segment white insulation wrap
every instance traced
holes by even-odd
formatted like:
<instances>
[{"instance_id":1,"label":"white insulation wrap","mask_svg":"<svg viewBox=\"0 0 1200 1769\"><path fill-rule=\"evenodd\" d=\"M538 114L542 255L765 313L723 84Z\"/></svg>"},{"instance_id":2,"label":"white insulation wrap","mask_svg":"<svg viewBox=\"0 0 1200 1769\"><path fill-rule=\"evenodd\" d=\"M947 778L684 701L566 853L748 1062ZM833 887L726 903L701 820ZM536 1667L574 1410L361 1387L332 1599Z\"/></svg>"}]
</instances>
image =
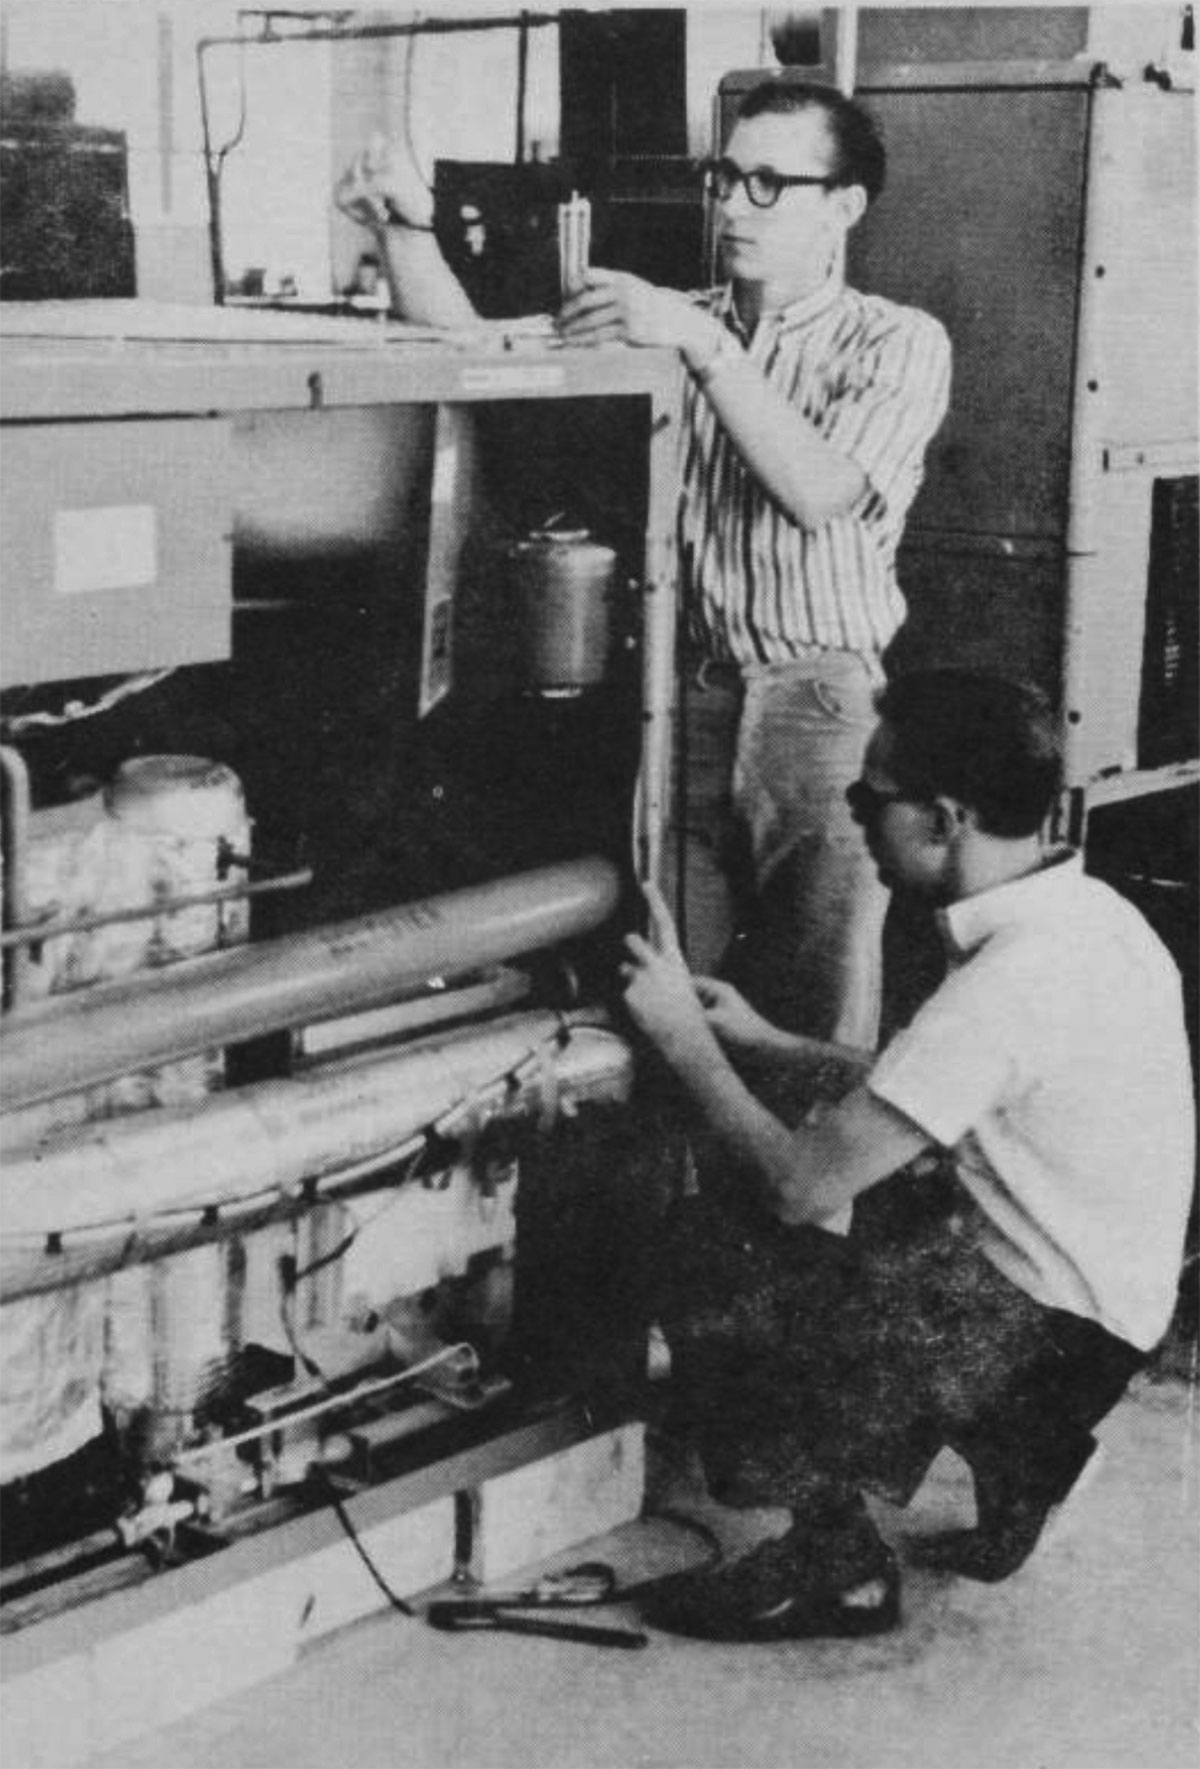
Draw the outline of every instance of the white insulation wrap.
<instances>
[{"instance_id":1,"label":"white insulation wrap","mask_svg":"<svg viewBox=\"0 0 1200 1769\"><path fill-rule=\"evenodd\" d=\"M626 1098L632 1085L633 1055L626 1042L598 1022L602 1015L581 1010L567 1017L548 1011L521 1014L350 1063L331 1064L295 1078L261 1083L181 1107L153 1109L127 1119L80 1126L49 1146L6 1162L3 1221L0 1225L0 1301L118 1268L187 1231L186 1213L217 1213L233 1225L267 1205L282 1204L308 1183L323 1181L322 1194L336 1196L338 1176L388 1154L428 1128L465 1143L490 1119L536 1116L547 1122L564 1101Z\"/></svg>"},{"instance_id":2,"label":"white insulation wrap","mask_svg":"<svg viewBox=\"0 0 1200 1769\"><path fill-rule=\"evenodd\" d=\"M31 814L23 850L24 872L20 919L32 922L115 915L161 902L165 912L86 928L26 948L19 998L22 1005L67 995L77 1004L92 987L144 975L151 968L245 941L250 913L245 899L168 913L172 899L245 879L252 833L239 780L226 766L195 756L136 757L122 765L105 793ZM129 1410L156 1405L182 1418L224 1367L222 1249L208 1246L190 1250L154 1268L118 1272L106 1283L29 1296L4 1313L0 1361L0 1483L30 1475L76 1451L102 1430L101 1404ZM78 1091L57 1093L4 1118L6 1151L31 1150L76 1126L200 1100L220 1087L224 1076L223 1052L211 1047L165 1063L149 1062Z\"/></svg>"}]
</instances>

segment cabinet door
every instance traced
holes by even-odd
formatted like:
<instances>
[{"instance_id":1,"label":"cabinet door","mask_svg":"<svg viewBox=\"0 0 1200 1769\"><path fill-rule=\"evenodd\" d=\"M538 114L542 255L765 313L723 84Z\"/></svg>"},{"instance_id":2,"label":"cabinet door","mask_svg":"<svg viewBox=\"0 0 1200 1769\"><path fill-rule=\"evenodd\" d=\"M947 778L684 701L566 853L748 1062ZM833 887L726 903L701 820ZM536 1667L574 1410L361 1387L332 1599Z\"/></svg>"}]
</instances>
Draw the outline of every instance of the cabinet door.
<instances>
[{"instance_id":1,"label":"cabinet door","mask_svg":"<svg viewBox=\"0 0 1200 1769\"><path fill-rule=\"evenodd\" d=\"M995 69L978 69L979 84L862 87L861 95L882 123L889 150L889 186L851 238L849 273L856 285L929 310L946 325L955 351L951 410L929 453L926 483L910 520L910 529L1008 535L1057 543L1065 535L1070 461L1072 377L1090 93L1086 85L997 85Z\"/></svg>"},{"instance_id":2,"label":"cabinet door","mask_svg":"<svg viewBox=\"0 0 1200 1769\"><path fill-rule=\"evenodd\" d=\"M232 501L229 424L214 418L8 425L4 437L5 498L0 515L0 553L6 561L3 610L4 630L3 683L9 685L122 673L225 659L230 651Z\"/></svg>"}]
</instances>

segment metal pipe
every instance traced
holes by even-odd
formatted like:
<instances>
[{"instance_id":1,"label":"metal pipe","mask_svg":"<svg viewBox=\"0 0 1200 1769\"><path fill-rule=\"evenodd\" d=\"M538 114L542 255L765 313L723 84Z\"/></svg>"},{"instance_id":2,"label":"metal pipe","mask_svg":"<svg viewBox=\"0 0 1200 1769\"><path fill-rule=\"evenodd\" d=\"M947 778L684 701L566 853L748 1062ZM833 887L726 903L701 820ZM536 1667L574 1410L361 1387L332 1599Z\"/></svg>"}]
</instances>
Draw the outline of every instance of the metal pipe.
<instances>
[{"instance_id":1,"label":"metal pipe","mask_svg":"<svg viewBox=\"0 0 1200 1769\"><path fill-rule=\"evenodd\" d=\"M514 158L517 165L523 164L525 157L526 114L528 78L529 28L528 14L523 12L518 22L518 53L515 151Z\"/></svg>"},{"instance_id":2,"label":"metal pipe","mask_svg":"<svg viewBox=\"0 0 1200 1769\"><path fill-rule=\"evenodd\" d=\"M836 15L834 54L834 67L836 86L845 96L852 96L857 83L859 8L852 0L842 0Z\"/></svg>"},{"instance_id":3,"label":"metal pipe","mask_svg":"<svg viewBox=\"0 0 1200 1769\"><path fill-rule=\"evenodd\" d=\"M155 1108L121 1119L83 1126L68 1140L20 1153L5 1164L5 1209L0 1227L0 1300L6 1302L56 1289L306 1212L317 1204L396 1186L431 1127L439 1129L448 1150L494 1119L544 1118L559 1100L624 1099L632 1089L633 1057L629 1044L599 1023L597 1010L561 1015L543 1010L514 1016L353 1063L328 1064L290 1079L258 1083L179 1108Z\"/></svg>"},{"instance_id":4,"label":"metal pipe","mask_svg":"<svg viewBox=\"0 0 1200 1769\"><path fill-rule=\"evenodd\" d=\"M1096 766L1088 752L1087 708L1095 699L1094 663L1085 640L1104 592L1096 570L1100 547L1100 514L1103 501L1112 495L1097 465L1102 461L1107 412L1099 396L1108 367L1102 360L1099 298L1088 287L1095 280L1096 242L1120 236L1120 224L1107 212L1120 190L1119 180L1098 175L1092 162L1097 128L1097 99L1094 90L1088 98L1089 153L1085 162L1077 283L1075 350L1072 368L1069 481L1062 633L1063 782L1065 790L1083 789L1077 815L1080 840L1086 821L1086 790ZM1125 642L1140 649L1143 635L1128 634ZM1136 703L1127 728L1136 730Z\"/></svg>"},{"instance_id":5,"label":"metal pipe","mask_svg":"<svg viewBox=\"0 0 1200 1769\"><path fill-rule=\"evenodd\" d=\"M431 1369L456 1358L474 1365L473 1374L479 1369L473 1346L463 1342L449 1346L401 1371L377 1378L365 1379L348 1389L326 1395L304 1407L274 1415L260 1424L181 1452L172 1458L173 1467L177 1470L192 1463L204 1463L219 1455L225 1455L246 1444L323 1415L416 1379Z\"/></svg>"},{"instance_id":6,"label":"metal pipe","mask_svg":"<svg viewBox=\"0 0 1200 1769\"><path fill-rule=\"evenodd\" d=\"M639 879L663 883L663 835L669 809L673 714L676 702L677 595L673 555L668 542L672 523L670 512L675 478L678 431L676 422L656 397L650 439L650 501L643 595L642 664L642 748L639 772L634 835L634 862Z\"/></svg>"},{"instance_id":7,"label":"metal pipe","mask_svg":"<svg viewBox=\"0 0 1200 1769\"><path fill-rule=\"evenodd\" d=\"M0 747L0 768L6 783L3 805L3 904L5 920L11 925L20 925L27 917L26 871L31 821L31 794L28 768L19 751L9 745ZM29 962L25 952L15 952L9 962L4 980L7 1005L15 1007L21 998L24 973Z\"/></svg>"},{"instance_id":8,"label":"metal pipe","mask_svg":"<svg viewBox=\"0 0 1200 1769\"><path fill-rule=\"evenodd\" d=\"M109 926L143 920L157 920L186 909L219 904L269 894L306 888L313 882L313 869L306 867L293 872L262 880L214 887L208 890L168 896L132 907L71 917L63 917L14 927L0 935L0 949L41 944L48 939L88 932Z\"/></svg>"},{"instance_id":9,"label":"metal pipe","mask_svg":"<svg viewBox=\"0 0 1200 1769\"><path fill-rule=\"evenodd\" d=\"M550 947L598 928L615 910L620 890L616 868L604 859L592 858L552 866L271 941L180 962L11 1013L0 1030L5 1109L11 1111L177 1058L343 1013L380 1006L436 976L458 975L525 953Z\"/></svg>"},{"instance_id":10,"label":"metal pipe","mask_svg":"<svg viewBox=\"0 0 1200 1769\"><path fill-rule=\"evenodd\" d=\"M263 30L257 35L237 34L207 36L197 42L199 52L218 46L268 46L299 41L357 41L421 35L441 35L557 25L561 22L559 13L522 12L514 15L487 15L468 18L422 19L407 23L308 28L281 33Z\"/></svg>"}]
</instances>

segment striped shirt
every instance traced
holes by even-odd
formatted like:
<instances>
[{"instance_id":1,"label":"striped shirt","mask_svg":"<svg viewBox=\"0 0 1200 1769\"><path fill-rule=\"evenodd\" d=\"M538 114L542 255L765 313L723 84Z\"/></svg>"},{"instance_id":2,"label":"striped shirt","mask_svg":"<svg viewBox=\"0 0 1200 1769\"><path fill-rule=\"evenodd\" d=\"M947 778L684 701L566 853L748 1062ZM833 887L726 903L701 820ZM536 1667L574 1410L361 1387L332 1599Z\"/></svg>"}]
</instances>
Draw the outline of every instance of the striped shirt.
<instances>
[{"instance_id":1,"label":"striped shirt","mask_svg":"<svg viewBox=\"0 0 1200 1769\"><path fill-rule=\"evenodd\" d=\"M805 529L765 493L696 386L689 381L683 411L683 481L677 533L692 638L710 657L742 664L787 662L814 647L850 650L876 662L904 619L905 603L896 579L895 558L906 515L922 479L924 454L947 409L950 374L950 343L940 323L922 311L833 282L806 298L761 319L750 339L740 332L729 287L699 297L741 340L765 377L827 442L862 468L868 485L853 507L815 529Z\"/></svg>"}]
</instances>

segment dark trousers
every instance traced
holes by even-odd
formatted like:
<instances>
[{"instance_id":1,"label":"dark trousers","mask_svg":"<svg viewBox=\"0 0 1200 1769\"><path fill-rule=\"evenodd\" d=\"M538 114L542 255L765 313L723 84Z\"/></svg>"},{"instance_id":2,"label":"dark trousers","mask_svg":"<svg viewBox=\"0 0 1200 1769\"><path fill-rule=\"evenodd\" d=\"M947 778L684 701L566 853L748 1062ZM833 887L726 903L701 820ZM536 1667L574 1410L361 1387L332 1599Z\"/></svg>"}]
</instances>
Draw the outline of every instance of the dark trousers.
<instances>
[{"instance_id":1,"label":"dark trousers","mask_svg":"<svg viewBox=\"0 0 1200 1769\"><path fill-rule=\"evenodd\" d=\"M979 1472L1000 1473L1052 1502L1067 1491L1093 1448L1092 1428L1115 1404L1144 1355L1095 1324L1038 1304L1009 1282L969 1243L942 1187L923 1195L902 1176L858 1204L854 1233L845 1239L811 1228L788 1229L731 1206L692 1197L677 1206L668 1224L667 1291L662 1323L670 1345L679 1423L695 1435L714 1495L730 1503L792 1505L800 1515L834 1509L866 1488L907 1504L937 1451L949 1443Z\"/></svg>"}]
</instances>

